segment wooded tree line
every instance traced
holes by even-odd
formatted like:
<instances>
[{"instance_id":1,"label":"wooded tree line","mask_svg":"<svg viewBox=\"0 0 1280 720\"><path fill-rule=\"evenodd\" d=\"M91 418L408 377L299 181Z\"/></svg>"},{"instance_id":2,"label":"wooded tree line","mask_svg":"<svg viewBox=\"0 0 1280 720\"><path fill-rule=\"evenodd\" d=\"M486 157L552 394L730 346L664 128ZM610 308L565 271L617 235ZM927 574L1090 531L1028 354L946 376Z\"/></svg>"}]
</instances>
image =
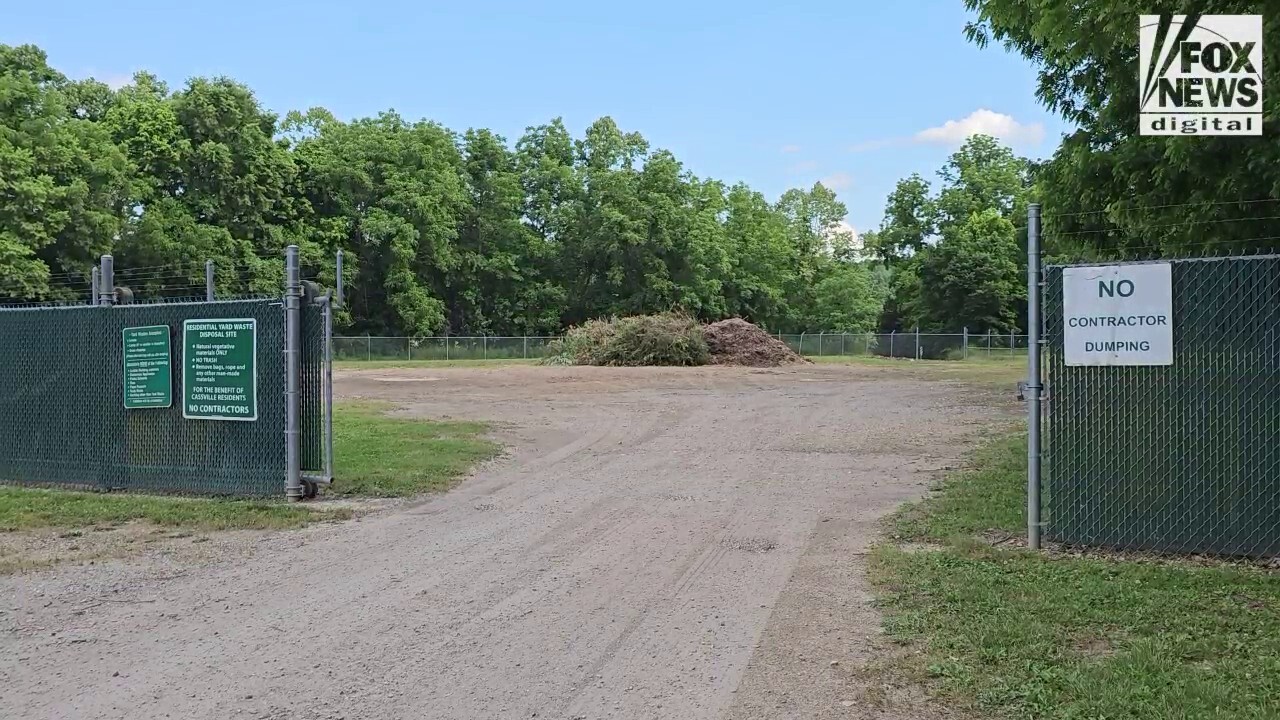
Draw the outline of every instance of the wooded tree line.
<instances>
[{"instance_id":1,"label":"wooded tree line","mask_svg":"<svg viewBox=\"0 0 1280 720\"><path fill-rule=\"evenodd\" d=\"M300 245L305 274L331 286L335 250L345 251L348 297L343 332L382 334L546 334L594 318L678 309L707 321L736 315L781 332L863 332L911 326L1008 330L1016 313L979 305L1005 301L1014 241L1009 218L1025 187L1025 163L989 138L975 138L942 169L940 197L929 199L923 179L912 178L890 200L891 219L917 224L869 234L869 252L861 252L843 224L846 207L822 184L788 191L773 203L748 186L695 177L671 154L603 117L575 139L558 119L528 130L513 143L483 128L456 133L429 121L411 122L392 112L346 122L319 108L278 117L263 109L247 87L225 78L195 78L175 92L146 72L118 91L92 80L71 80L52 68L38 47L0 47L0 166L5 169L0 197L0 297L31 300L85 297L88 270L101 253L113 253L122 283L144 298L201 294L205 259L215 261L219 294L278 292L282 247ZM921 262L928 243L938 244L935 262ZM983 295L957 283L992 283ZM953 312L956 298L964 298L967 314Z\"/></svg>"},{"instance_id":2,"label":"wooded tree line","mask_svg":"<svg viewBox=\"0 0 1280 720\"><path fill-rule=\"evenodd\" d=\"M456 133L432 122L407 120L392 112L343 123L321 108L279 118L263 109L248 88L226 78L195 78L175 92L147 73L117 91L93 80L71 80L50 67L38 47L0 47L0 297L40 300L85 297L87 271L101 253L113 253L121 281L144 297L199 294L205 259L215 260L220 293L276 292L280 284L280 253L290 243L301 247L305 275L332 284L334 251L345 250L348 303L345 332L420 335L444 333L547 334L590 318L678 309L707 320L738 315L782 331L875 329L887 289L886 274L853 256L851 234L839 231L846 207L824 186L790 190L774 203L749 187L694 176L674 156L603 117L574 139L558 119L528 130L513 144L483 128Z\"/></svg>"},{"instance_id":3,"label":"wooded tree line","mask_svg":"<svg viewBox=\"0 0 1280 720\"><path fill-rule=\"evenodd\" d=\"M227 78L195 78L176 91L144 72L121 90L60 75L36 46L0 47L0 298L36 300L85 296L88 267L109 251L142 297L199 294L206 258L217 262L220 293L278 292L282 247L299 244L306 274L331 285L334 250L346 251L349 299L344 332L383 334L545 334L590 318L679 309L706 320L737 315L782 332L901 330L1000 332L1025 325L1025 207L1033 197L1043 202L1050 260L1233 253L1274 247L1280 236L1280 148L1272 138L1144 137L1137 136L1137 11L1117 1L964 0L976 16L968 31L975 43L1003 42L1040 67L1040 100L1077 126L1050 160L1037 166L988 137L974 136L931 178L914 175L901 181L887 200L882 227L864 234L865 252L840 230L846 207L824 186L790 190L774 202L748 187L694 176L672 155L603 117L575 139L558 119L528 130L512 143L485 129L456 132L389 112L344 123L320 108L278 117L262 108L249 89ZM1266 64L1280 64L1280 18L1266 16ZM1205 12L1250 12L1249 2L1203 2ZM1265 108L1268 135L1274 132L1278 95L1268 93Z\"/></svg>"}]
</instances>

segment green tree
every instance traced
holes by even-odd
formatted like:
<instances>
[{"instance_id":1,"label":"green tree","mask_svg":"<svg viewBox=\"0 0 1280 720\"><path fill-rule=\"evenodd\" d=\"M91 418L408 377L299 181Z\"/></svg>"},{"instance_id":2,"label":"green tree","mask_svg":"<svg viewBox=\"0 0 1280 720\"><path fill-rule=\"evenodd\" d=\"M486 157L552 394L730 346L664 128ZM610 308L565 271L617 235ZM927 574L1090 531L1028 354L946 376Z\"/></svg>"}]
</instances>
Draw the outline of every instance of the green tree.
<instances>
[{"instance_id":1,"label":"green tree","mask_svg":"<svg viewBox=\"0 0 1280 720\"><path fill-rule=\"evenodd\" d=\"M813 293L813 308L809 329L832 332L864 333L875 330L880 318L888 291L883 277L876 274L870 267L861 264L839 263L815 285Z\"/></svg>"},{"instance_id":2,"label":"green tree","mask_svg":"<svg viewBox=\"0 0 1280 720\"><path fill-rule=\"evenodd\" d=\"M938 209L936 201L931 195L930 184L918 174L913 174L907 178L900 180L888 197L881 227L866 243L868 250L887 263L893 263L920 251L936 231Z\"/></svg>"},{"instance_id":3,"label":"green tree","mask_svg":"<svg viewBox=\"0 0 1280 720\"><path fill-rule=\"evenodd\" d=\"M784 329L789 312L786 288L795 286L797 252L787 238L787 219L775 211L761 194L740 183L730 189L726 198L727 209L724 221L724 233L729 265L727 278L723 289L727 315L736 315L771 328Z\"/></svg>"},{"instance_id":4,"label":"green tree","mask_svg":"<svg viewBox=\"0 0 1280 720\"><path fill-rule=\"evenodd\" d=\"M1010 267L1016 276L1024 266L1021 249L1024 236L1014 229L1025 215L1032 179L1032 164L989 136L973 135L952 155L938 172L941 186L936 196L930 194L929 184L916 174L900 182L888 198L883 225L867 242L875 256L883 259L892 272L880 327L886 331L915 329L956 332L967 326L974 331L1007 327L1024 314L1025 292L1007 286L1006 270ZM965 298L966 288L981 294ZM962 276L967 272L978 273L969 279Z\"/></svg>"},{"instance_id":5,"label":"green tree","mask_svg":"<svg viewBox=\"0 0 1280 720\"><path fill-rule=\"evenodd\" d=\"M101 122L130 161L132 202L114 251L122 271L118 280L148 295L194 295L204 284L204 260L215 260L223 292L276 292L281 281L283 248L288 242L283 231L295 212L290 191L296 169L286 146L275 139L276 117L262 108L248 88L227 78L195 78L175 94L151 74L138 73L132 84L120 90ZM147 268L134 274L127 269Z\"/></svg>"},{"instance_id":6,"label":"green tree","mask_svg":"<svg viewBox=\"0 0 1280 720\"><path fill-rule=\"evenodd\" d=\"M1039 67L1037 98L1075 127L1037 177L1039 197L1044 206L1046 241L1050 248L1068 256L1092 249L1110 257L1149 257L1169 253L1219 254L1274 247L1277 235L1275 198L1280 195L1280 146L1273 140L1280 111L1280 96L1272 92L1263 98L1264 129L1261 137L1146 137L1138 135L1138 15L1195 12L1207 14L1257 13L1260 5L1242 0L1210 0L1191 4L1164 0L1138 5L1112 0L1084 0L1070 4L1049 0L965 0L975 17L966 30L971 40L980 45L998 41ZM1263 67L1280 65L1280 14L1264 14Z\"/></svg>"},{"instance_id":7,"label":"green tree","mask_svg":"<svg viewBox=\"0 0 1280 720\"><path fill-rule=\"evenodd\" d=\"M922 255L919 267L919 298L927 330L958 333L966 327L971 332L1004 332L1014 327L1018 317L1019 304L1025 302L1026 288L1017 261L1019 249L1013 224L993 207L972 214L965 222L948 224L941 241Z\"/></svg>"},{"instance_id":8,"label":"green tree","mask_svg":"<svg viewBox=\"0 0 1280 720\"><path fill-rule=\"evenodd\" d=\"M990 136L974 134L948 160L938 173L942 183L942 189L935 203L937 230L944 233L950 225L967 223L973 214L994 210L1007 219L1026 218L1027 195L1031 183L1028 160L1015 155L1011 149Z\"/></svg>"},{"instance_id":9,"label":"green tree","mask_svg":"<svg viewBox=\"0 0 1280 720\"><path fill-rule=\"evenodd\" d=\"M0 46L0 297L35 299L72 297L62 274L85 272L96 256L109 250L112 238L121 228L122 210L128 200L127 164L106 130L94 119L109 101L104 87L93 83L72 83L48 65L45 53L34 46Z\"/></svg>"},{"instance_id":10,"label":"green tree","mask_svg":"<svg viewBox=\"0 0 1280 720\"><path fill-rule=\"evenodd\" d=\"M780 331L866 328L894 278L888 267L867 265L844 221L846 207L823 185L790 191L773 204L748 187L695 176L669 151L652 149L642 136L602 117L575 140L559 119L526 130L513 147L491 131L473 128L460 136L429 121L408 121L392 111L344 123L322 108L290 112L281 120L261 105L248 87L227 78L194 78L176 92L145 71L117 92L96 81L70 81L49 67L41 50L0 46L0 296L30 298L70 296L65 273L84 272L98 255L111 250L116 258L118 281L148 298L201 292L205 259L215 260L219 293L278 293L283 247L300 246L305 277L334 283L333 252L344 250L348 302L338 319L345 331L395 335L551 333L588 318L679 309L706 321L739 315ZM932 225L902 246L910 253L923 247ZM932 201L924 184L915 199Z\"/></svg>"},{"instance_id":11,"label":"green tree","mask_svg":"<svg viewBox=\"0 0 1280 720\"><path fill-rule=\"evenodd\" d=\"M462 149L466 181L470 198L457 239L457 268L446 280L450 332L457 334L476 332L503 334L540 334L558 331L565 294L552 277L553 250L523 218L525 198L515 154L507 148L502 138L487 130L469 130L464 136Z\"/></svg>"},{"instance_id":12,"label":"green tree","mask_svg":"<svg viewBox=\"0 0 1280 720\"><path fill-rule=\"evenodd\" d=\"M311 135L300 141L295 152L301 165L312 225L317 227L328 244L343 248L352 260L354 275L349 300L354 331L381 334L429 335L446 329L444 296L449 285L448 276L460 267L456 240L470 206L461 157L451 132L429 122L409 123L394 113L343 123L313 113L312 123L295 123L293 129Z\"/></svg>"}]
</instances>

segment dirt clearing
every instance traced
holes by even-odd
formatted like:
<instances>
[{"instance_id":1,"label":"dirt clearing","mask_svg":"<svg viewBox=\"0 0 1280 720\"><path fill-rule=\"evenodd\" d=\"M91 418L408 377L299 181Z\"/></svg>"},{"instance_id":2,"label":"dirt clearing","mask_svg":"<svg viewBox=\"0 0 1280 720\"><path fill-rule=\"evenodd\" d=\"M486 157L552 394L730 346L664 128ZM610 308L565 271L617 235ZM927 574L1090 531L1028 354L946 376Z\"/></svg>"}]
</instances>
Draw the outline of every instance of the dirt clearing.
<instances>
[{"instance_id":1,"label":"dirt clearing","mask_svg":"<svg viewBox=\"0 0 1280 720\"><path fill-rule=\"evenodd\" d=\"M398 505L356 521L259 536L202 562L157 555L0 578L0 717L63 718L674 718L918 717L906 707L889 710L858 679L879 627L864 576L864 551L876 536L878 519L904 500L922 495L935 472L954 462L977 427L1002 415L991 407L991 391L909 377L891 368L818 365L779 369L538 367L340 371L336 380L339 397L392 400L411 416L492 421L511 451L448 494Z\"/></svg>"}]
</instances>

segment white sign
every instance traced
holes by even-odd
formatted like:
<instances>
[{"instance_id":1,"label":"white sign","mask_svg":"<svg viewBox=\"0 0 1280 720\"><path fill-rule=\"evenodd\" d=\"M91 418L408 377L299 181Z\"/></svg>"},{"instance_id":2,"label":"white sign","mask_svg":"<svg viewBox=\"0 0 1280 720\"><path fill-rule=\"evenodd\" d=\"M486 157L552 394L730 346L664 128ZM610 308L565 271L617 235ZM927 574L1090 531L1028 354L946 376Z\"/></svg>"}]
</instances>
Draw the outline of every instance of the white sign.
<instances>
[{"instance_id":1,"label":"white sign","mask_svg":"<svg viewBox=\"0 0 1280 720\"><path fill-rule=\"evenodd\" d=\"M1168 263L1063 268L1063 277L1065 362L1067 366L1138 365L1171 365L1173 361L1173 345L1171 267Z\"/></svg>"},{"instance_id":2,"label":"white sign","mask_svg":"<svg viewBox=\"0 0 1280 720\"><path fill-rule=\"evenodd\" d=\"M1262 136L1263 23L1261 15L1203 15L1198 17L1185 15L1141 15L1140 20L1139 86L1140 96L1140 135L1223 135Z\"/></svg>"}]
</instances>

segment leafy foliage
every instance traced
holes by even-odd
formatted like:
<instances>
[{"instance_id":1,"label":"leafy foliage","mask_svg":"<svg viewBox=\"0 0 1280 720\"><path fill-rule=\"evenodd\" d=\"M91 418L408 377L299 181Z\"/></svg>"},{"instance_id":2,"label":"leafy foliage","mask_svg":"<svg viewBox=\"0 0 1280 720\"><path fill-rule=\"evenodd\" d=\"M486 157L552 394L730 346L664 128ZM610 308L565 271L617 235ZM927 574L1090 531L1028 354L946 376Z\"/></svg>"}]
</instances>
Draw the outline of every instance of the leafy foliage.
<instances>
[{"instance_id":1,"label":"leafy foliage","mask_svg":"<svg viewBox=\"0 0 1280 720\"><path fill-rule=\"evenodd\" d=\"M609 320L593 320L570 329L563 338L552 342L550 364L606 365L613 366L691 366L704 365L710 362L710 353L701 325L691 317L673 313L635 316Z\"/></svg>"},{"instance_id":2,"label":"leafy foliage","mask_svg":"<svg viewBox=\"0 0 1280 720\"><path fill-rule=\"evenodd\" d=\"M928 181L916 174L900 181L888 199L883 224L867 243L891 273L881 326L886 330L919 328L939 332L1005 332L1021 326L1025 315L1026 287L1022 279L1025 266L1024 237L1015 227L1023 223L1032 181L1032 165L989 136L973 135L938 171L942 186L935 196Z\"/></svg>"},{"instance_id":3,"label":"leafy foliage","mask_svg":"<svg viewBox=\"0 0 1280 720\"><path fill-rule=\"evenodd\" d=\"M1149 257L1172 254L1214 255L1275 248L1280 234L1275 223L1280 195L1280 146L1274 140L1280 109L1280 95L1268 93L1263 102L1264 129L1262 137L1145 137L1138 135L1138 35L1140 14L1196 12L1204 14L1258 14L1262 5L1241 0L1210 0L1190 4L1168 0L1157 0L1139 5L1111 0L1084 0L1072 3L1044 0L964 0L976 16L967 29L969 37L980 45L998 41L1039 67L1038 98L1076 126L1038 175L1038 194L1044 206L1047 249L1068 259ZM1263 67L1280 65L1280 14L1264 14Z\"/></svg>"},{"instance_id":4,"label":"leafy foliage","mask_svg":"<svg viewBox=\"0 0 1280 720\"><path fill-rule=\"evenodd\" d=\"M529 129L513 143L484 128L455 132L430 121L410 121L390 111L344 123L322 108L288 112L282 119L265 110L248 88L228 78L194 78L175 91L145 72L117 92L95 82L73 83L48 66L43 52L31 46L0 48L0 298L67 299L87 292L84 275L99 253L113 252L123 283L143 298L192 295L203 290L204 260L214 259L219 293L278 292L282 249L290 243L301 247L304 276L333 284L333 252L344 250L348 305L339 319L344 332L381 335L550 334L594 318L680 311L702 321L738 316L782 332L871 328L884 294L840 227L847 211L830 190L820 185L788 191L774 204L750 188L695 176L673 155L603 117L574 139L559 119Z\"/></svg>"}]
</instances>

